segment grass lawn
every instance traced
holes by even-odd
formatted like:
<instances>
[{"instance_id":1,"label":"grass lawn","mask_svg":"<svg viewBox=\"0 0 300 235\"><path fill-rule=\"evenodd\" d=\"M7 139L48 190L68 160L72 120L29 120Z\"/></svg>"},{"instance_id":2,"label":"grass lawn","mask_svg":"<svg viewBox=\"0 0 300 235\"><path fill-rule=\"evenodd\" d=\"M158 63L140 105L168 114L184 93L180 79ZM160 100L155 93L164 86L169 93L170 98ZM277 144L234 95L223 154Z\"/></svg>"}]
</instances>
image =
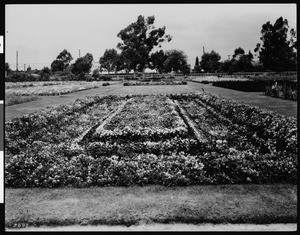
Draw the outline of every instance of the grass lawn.
<instances>
[{"instance_id":1,"label":"grass lawn","mask_svg":"<svg viewBox=\"0 0 300 235\"><path fill-rule=\"evenodd\" d=\"M297 186L288 184L276 184L272 185L209 185L182 187L148 186L140 187L136 186L128 187L104 187L44 189L40 188L26 189L15 189L5 188L5 225L9 227L18 222L36 226L45 225L97 225L101 224L112 225L130 225L144 223L170 223L174 222L197 223L254 223L258 224L279 223L295 223L297 218Z\"/></svg>"}]
</instances>

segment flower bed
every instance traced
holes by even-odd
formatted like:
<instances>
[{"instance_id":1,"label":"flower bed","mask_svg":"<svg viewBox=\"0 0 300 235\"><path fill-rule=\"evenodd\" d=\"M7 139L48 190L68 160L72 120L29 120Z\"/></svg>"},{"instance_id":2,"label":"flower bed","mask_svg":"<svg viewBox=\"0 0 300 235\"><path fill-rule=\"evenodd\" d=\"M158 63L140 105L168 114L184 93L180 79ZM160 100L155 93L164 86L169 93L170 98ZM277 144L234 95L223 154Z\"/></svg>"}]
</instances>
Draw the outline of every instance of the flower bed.
<instances>
[{"instance_id":1,"label":"flower bed","mask_svg":"<svg viewBox=\"0 0 300 235\"><path fill-rule=\"evenodd\" d=\"M125 139L133 141L141 139L147 139L151 140L160 139L168 139L177 136L184 137L188 135L188 130L185 122L181 119L176 110L174 105L171 100L164 96L137 96L127 103L123 109L108 123L101 128L97 129L93 137L93 141L99 141L115 139Z\"/></svg>"},{"instance_id":2,"label":"flower bed","mask_svg":"<svg viewBox=\"0 0 300 235\"><path fill-rule=\"evenodd\" d=\"M24 84L22 83L10 84L10 83L6 85L6 94L17 95L34 95L49 96L66 94L79 91L96 88L100 87L101 85L105 83L99 82L79 82L74 81L70 82L29 82Z\"/></svg>"},{"instance_id":3,"label":"flower bed","mask_svg":"<svg viewBox=\"0 0 300 235\"><path fill-rule=\"evenodd\" d=\"M5 130L5 183L6 187L59 187L118 186L160 184L170 186L179 185L252 183L297 183L297 123L295 118L289 118L279 114L227 100L205 93L162 96L128 96L92 97L23 117L6 123ZM208 134L208 141L202 142L196 139L189 128L190 124L184 122L176 105L177 101L182 109L186 110L188 116L198 129L208 133L214 128L220 132ZM167 126L158 117L172 117ZM103 133L103 138L95 137L95 133ZM94 129L100 126L104 127L98 132ZM136 130L141 125L146 131ZM183 132L173 131L180 127ZM84 141L75 142L84 136Z\"/></svg>"},{"instance_id":4,"label":"flower bed","mask_svg":"<svg viewBox=\"0 0 300 235\"><path fill-rule=\"evenodd\" d=\"M253 142L259 142L271 152L282 151L282 152L286 151L297 154L297 122L296 118L284 116L272 111L266 110L251 106L220 98L206 93L198 96L199 99L213 108L218 115L229 125L233 125L236 131L242 131L247 134L247 136L252 138ZM228 123L229 119L231 123Z\"/></svg>"},{"instance_id":5,"label":"flower bed","mask_svg":"<svg viewBox=\"0 0 300 235\"><path fill-rule=\"evenodd\" d=\"M102 119L110 115L112 111L116 109L121 102L120 98L112 97L101 97L95 96L95 97L78 100L74 102L56 107L47 109L33 114L26 115L20 118L16 118L11 121L5 123L5 140L6 142L5 149L7 156L18 154L22 152L31 152L31 146L34 142L45 143L42 145L50 145L64 144L65 146L69 146L73 139L77 137L87 129L94 125Z\"/></svg>"},{"instance_id":6,"label":"flower bed","mask_svg":"<svg viewBox=\"0 0 300 235\"><path fill-rule=\"evenodd\" d=\"M180 99L179 102L182 107L187 111L189 116L196 124L198 129L202 130L202 131L208 138L212 138L213 137L219 139L224 139L224 137L228 135L228 129L226 126L219 123L218 119L211 115L211 113L204 107L200 105L193 99Z\"/></svg>"},{"instance_id":7,"label":"flower bed","mask_svg":"<svg viewBox=\"0 0 300 235\"><path fill-rule=\"evenodd\" d=\"M185 85L188 83L185 81L176 81L170 80L172 81L148 81L146 82L142 81L144 82L138 81L127 81L122 84L125 86L141 86L158 85Z\"/></svg>"},{"instance_id":8,"label":"flower bed","mask_svg":"<svg viewBox=\"0 0 300 235\"><path fill-rule=\"evenodd\" d=\"M5 94L5 106L11 106L17 104L33 101L38 99L38 97L34 95L29 95L25 96L19 95L9 94Z\"/></svg>"}]
</instances>

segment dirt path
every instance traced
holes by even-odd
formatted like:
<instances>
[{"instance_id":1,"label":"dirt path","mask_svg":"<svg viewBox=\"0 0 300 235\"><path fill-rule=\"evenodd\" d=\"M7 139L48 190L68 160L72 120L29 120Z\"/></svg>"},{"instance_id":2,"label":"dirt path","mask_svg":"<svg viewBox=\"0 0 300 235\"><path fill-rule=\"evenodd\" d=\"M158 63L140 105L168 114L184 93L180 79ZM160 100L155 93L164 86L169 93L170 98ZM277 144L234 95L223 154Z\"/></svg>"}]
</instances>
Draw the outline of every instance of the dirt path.
<instances>
[{"instance_id":1,"label":"dirt path","mask_svg":"<svg viewBox=\"0 0 300 235\"><path fill-rule=\"evenodd\" d=\"M59 105L73 101L77 99L84 98L85 96L100 95L114 95L137 94L156 94L161 93L165 94L172 93L183 93L202 92L202 88L206 92L219 95L227 99L231 99L271 110L289 116L297 117L297 102L293 101L276 98L265 96L260 92L244 92L221 88L210 85L192 82L188 82L188 85L178 85L144 86L124 86L120 83L109 86L82 91L59 96L40 96L38 100L15 105L11 106L5 107L5 122L15 117L18 117L44 109L50 106L54 106Z\"/></svg>"},{"instance_id":2,"label":"dirt path","mask_svg":"<svg viewBox=\"0 0 300 235\"><path fill-rule=\"evenodd\" d=\"M292 223L284 224L201 224L197 225L191 224L179 224L149 224L133 225L129 227L123 226L110 226L106 225L88 226L73 225L71 226L63 226L49 227L45 226L37 227L30 227L18 229L6 229L6 231L18 231L23 232L40 231L44 232L49 231L297 231L297 224Z\"/></svg>"}]
</instances>

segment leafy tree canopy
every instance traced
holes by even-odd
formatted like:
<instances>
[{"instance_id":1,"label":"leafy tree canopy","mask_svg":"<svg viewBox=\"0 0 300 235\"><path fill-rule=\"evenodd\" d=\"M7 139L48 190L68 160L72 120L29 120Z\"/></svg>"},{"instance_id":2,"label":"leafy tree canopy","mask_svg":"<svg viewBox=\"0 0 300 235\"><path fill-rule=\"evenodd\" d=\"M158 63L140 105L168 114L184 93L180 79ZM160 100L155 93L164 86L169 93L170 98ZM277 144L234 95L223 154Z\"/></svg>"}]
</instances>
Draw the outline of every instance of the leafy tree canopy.
<instances>
[{"instance_id":1,"label":"leafy tree canopy","mask_svg":"<svg viewBox=\"0 0 300 235\"><path fill-rule=\"evenodd\" d=\"M64 64L64 69L65 69L69 66L70 62L74 59L73 58L70 52L68 52L65 48L57 57L56 59L62 61Z\"/></svg>"},{"instance_id":2,"label":"leafy tree canopy","mask_svg":"<svg viewBox=\"0 0 300 235\"><path fill-rule=\"evenodd\" d=\"M118 61L120 56L117 51L116 49L108 49L106 50L105 50L104 54L99 60L101 70L102 69L104 69L108 71L108 72L115 71L117 69Z\"/></svg>"},{"instance_id":3,"label":"leafy tree canopy","mask_svg":"<svg viewBox=\"0 0 300 235\"><path fill-rule=\"evenodd\" d=\"M166 27L164 26L160 28L155 28L154 24L155 18L154 16L150 16L146 18L140 15L139 15L136 22L132 23L128 26L120 31L117 36L124 42L118 43L117 48L121 50L123 59L126 69L130 70L132 69L135 71L142 71L149 65L150 59L150 53L154 47L158 46L160 47L163 42L172 40L170 35L165 35L165 31Z\"/></svg>"},{"instance_id":4,"label":"leafy tree canopy","mask_svg":"<svg viewBox=\"0 0 300 235\"><path fill-rule=\"evenodd\" d=\"M183 72L186 68L187 70L187 56L183 51L179 50L170 50L166 51L166 56L167 58L165 62L164 63L164 68L165 72L171 72L172 70L176 72L181 71Z\"/></svg>"},{"instance_id":5,"label":"leafy tree canopy","mask_svg":"<svg viewBox=\"0 0 300 235\"><path fill-rule=\"evenodd\" d=\"M219 61L221 58L221 57L218 53L213 50L209 53L205 53L202 55L202 59L200 63L202 69L207 72L214 72L219 69Z\"/></svg>"},{"instance_id":6,"label":"leafy tree canopy","mask_svg":"<svg viewBox=\"0 0 300 235\"><path fill-rule=\"evenodd\" d=\"M261 33L262 34L261 38L262 44L258 43L254 51L259 53L259 59L266 69L273 71L296 70L296 61L297 61L295 49L297 48L296 31L293 29L290 30L290 39L288 39L288 30L289 28L287 20L281 17L276 20L274 26L269 21L262 26Z\"/></svg>"},{"instance_id":7,"label":"leafy tree canopy","mask_svg":"<svg viewBox=\"0 0 300 235\"><path fill-rule=\"evenodd\" d=\"M51 68L52 72L62 71L64 70L64 66L65 66L63 62L64 61L58 60L57 59L55 60L51 63Z\"/></svg>"},{"instance_id":8,"label":"leafy tree canopy","mask_svg":"<svg viewBox=\"0 0 300 235\"><path fill-rule=\"evenodd\" d=\"M93 55L91 53L87 53L84 57L81 57L76 60L74 64L72 64L72 68L71 71L76 75L82 74L86 74L90 72L90 70L92 67Z\"/></svg>"},{"instance_id":9,"label":"leafy tree canopy","mask_svg":"<svg viewBox=\"0 0 300 235\"><path fill-rule=\"evenodd\" d=\"M245 54L244 48L243 50L240 46L239 48L235 49L233 57L234 60L236 57L240 58L238 57Z\"/></svg>"},{"instance_id":10,"label":"leafy tree canopy","mask_svg":"<svg viewBox=\"0 0 300 235\"><path fill-rule=\"evenodd\" d=\"M157 51L151 54L150 59L150 66L148 66L152 69L156 69L159 73L162 73L164 69L164 64L167 59L167 55L165 54L163 50L159 50L161 51Z\"/></svg>"}]
</instances>

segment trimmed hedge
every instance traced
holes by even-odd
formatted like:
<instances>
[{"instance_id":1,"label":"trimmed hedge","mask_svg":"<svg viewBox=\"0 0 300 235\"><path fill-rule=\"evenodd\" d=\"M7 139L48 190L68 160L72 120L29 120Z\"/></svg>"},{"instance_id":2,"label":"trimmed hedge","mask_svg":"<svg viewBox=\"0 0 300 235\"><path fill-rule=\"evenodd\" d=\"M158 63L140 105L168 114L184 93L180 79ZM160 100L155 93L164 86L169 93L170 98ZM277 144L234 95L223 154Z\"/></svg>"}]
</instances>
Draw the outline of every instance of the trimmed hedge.
<instances>
[{"instance_id":1,"label":"trimmed hedge","mask_svg":"<svg viewBox=\"0 0 300 235\"><path fill-rule=\"evenodd\" d=\"M213 87L214 86L225 88L242 91L247 92L264 92L266 91L266 87L271 86L275 83L273 80L251 80L247 81L217 81L212 83ZM290 86L296 89L297 85L297 83L293 81L278 80L277 83L280 84L285 84L286 86Z\"/></svg>"}]
</instances>

